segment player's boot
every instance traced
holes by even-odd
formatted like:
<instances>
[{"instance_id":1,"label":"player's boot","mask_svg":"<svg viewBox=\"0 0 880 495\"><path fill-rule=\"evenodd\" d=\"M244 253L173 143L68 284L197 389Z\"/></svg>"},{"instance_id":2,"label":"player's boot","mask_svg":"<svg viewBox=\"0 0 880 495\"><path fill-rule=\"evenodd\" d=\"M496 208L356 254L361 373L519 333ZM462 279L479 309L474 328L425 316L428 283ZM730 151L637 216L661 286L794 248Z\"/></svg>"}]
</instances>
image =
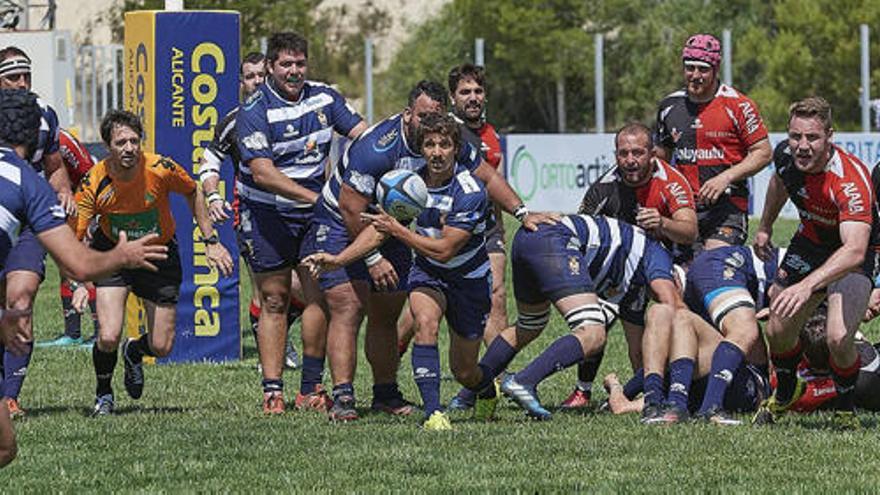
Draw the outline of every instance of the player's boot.
<instances>
[{"instance_id":1,"label":"player's boot","mask_svg":"<svg viewBox=\"0 0 880 495\"><path fill-rule=\"evenodd\" d=\"M645 404L642 410L640 421L641 424L665 424L664 415L664 407L660 404Z\"/></svg>"},{"instance_id":2,"label":"player's boot","mask_svg":"<svg viewBox=\"0 0 880 495\"><path fill-rule=\"evenodd\" d=\"M65 347L81 345L83 341L82 337L78 338L73 338L65 334L63 334L58 337L54 339L47 341L43 341L35 343L35 347Z\"/></svg>"},{"instance_id":3,"label":"player's boot","mask_svg":"<svg viewBox=\"0 0 880 495\"><path fill-rule=\"evenodd\" d=\"M278 391L264 393L263 406L263 413L269 415L277 415L285 413L285 405L282 392Z\"/></svg>"},{"instance_id":4,"label":"player's boot","mask_svg":"<svg viewBox=\"0 0 880 495\"><path fill-rule=\"evenodd\" d=\"M571 410L584 409L589 407L591 398L591 392L582 390L578 387L576 387L567 398L560 404L559 408L565 410Z\"/></svg>"},{"instance_id":5,"label":"player's boot","mask_svg":"<svg viewBox=\"0 0 880 495\"><path fill-rule=\"evenodd\" d=\"M359 416L355 407L355 398L351 395L341 395L334 400L328 414L329 420L335 422L349 422L357 420Z\"/></svg>"},{"instance_id":6,"label":"player's boot","mask_svg":"<svg viewBox=\"0 0 880 495\"><path fill-rule=\"evenodd\" d=\"M297 352L290 341L288 341L285 348L284 367L287 369L298 369L300 366L300 358Z\"/></svg>"},{"instance_id":7,"label":"player's boot","mask_svg":"<svg viewBox=\"0 0 880 495\"><path fill-rule=\"evenodd\" d=\"M127 393L133 399L138 399L142 396L144 385L144 374L142 358L136 359L130 356L129 350L133 340L128 338L122 347L122 352L124 367L124 385Z\"/></svg>"},{"instance_id":8,"label":"player's boot","mask_svg":"<svg viewBox=\"0 0 880 495\"><path fill-rule=\"evenodd\" d=\"M652 424L667 424L667 425L683 423L690 419L690 415L687 409L683 409L675 404L667 404L663 409L660 420Z\"/></svg>"},{"instance_id":9,"label":"player's boot","mask_svg":"<svg viewBox=\"0 0 880 495\"><path fill-rule=\"evenodd\" d=\"M321 385L317 385L314 391L308 394L297 393L295 400L295 406L297 410L314 410L322 412L327 412L332 407L333 402L328 393L323 388Z\"/></svg>"},{"instance_id":10,"label":"player's boot","mask_svg":"<svg viewBox=\"0 0 880 495\"><path fill-rule=\"evenodd\" d=\"M450 421L447 415L442 411L437 410L433 413L423 422L422 427L424 430L435 431L448 431L453 429Z\"/></svg>"},{"instance_id":11,"label":"player's boot","mask_svg":"<svg viewBox=\"0 0 880 495\"><path fill-rule=\"evenodd\" d=\"M410 416L416 409L414 405L403 398L401 394L399 394L389 398L381 399L373 398L371 404L371 410L378 412L382 412L394 416Z\"/></svg>"},{"instance_id":12,"label":"player's boot","mask_svg":"<svg viewBox=\"0 0 880 495\"><path fill-rule=\"evenodd\" d=\"M92 335L92 336L84 340L83 341L80 345L81 348L85 348L90 349L95 345L96 337L96 335Z\"/></svg>"},{"instance_id":13,"label":"player's boot","mask_svg":"<svg viewBox=\"0 0 880 495\"><path fill-rule=\"evenodd\" d=\"M526 410L528 416L534 419L541 420L548 420L552 418L552 414L547 410L541 406L536 393L532 388L524 386L516 382L514 374L508 374L502 382L500 387L502 392L521 407Z\"/></svg>"},{"instance_id":14,"label":"player's boot","mask_svg":"<svg viewBox=\"0 0 880 495\"><path fill-rule=\"evenodd\" d=\"M106 395L96 396L95 405L92 414L93 417L112 415L115 409L114 398L112 394L104 394Z\"/></svg>"},{"instance_id":15,"label":"player's boot","mask_svg":"<svg viewBox=\"0 0 880 495\"><path fill-rule=\"evenodd\" d=\"M480 397L478 394L474 405L473 418L480 421L489 421L494 419L494 414L497 408L501 391L497 382L493 381L491 386L494 387L495 394L492 398L484 397Z\"/></svg>"},{"instance_id":16,"label":"player's boot","mask_svg":"<svg viewBox=\"0 0 880 495\"><path fill-rule=\"evenodd\" d=\"M718 426L739 426L743 424L743 421L737 418L727 411L719 408L714 408L702 413L698 413L694 418L695 421L702 422Z\"/></svg>"},{"instance_id":17,"label":"player's boot","mask_svg":"<svg viewBox=\"0 0 880 495\"><path fill-rule=\"evenodd\" d=\"M758 410L752 418L751 423L757 426L774 424L787 410L801 398L805 391L806 387L806 382L799 377L797 377L794 391L791 400L783 404L777 401L775 391L772 396L761 403Z\"/></svg>"},{"instance_id":18,"label":"player's boot","mask_svg":"<svg viewBox=\"0 0 880 495\"><path fill-rule=\"evenodd\" d=\"M21 408L19 403L17 399L11 398L6 398L6 405L11 419L17 419L25 416L25 411Z\"/></svg>"}]
</instances>

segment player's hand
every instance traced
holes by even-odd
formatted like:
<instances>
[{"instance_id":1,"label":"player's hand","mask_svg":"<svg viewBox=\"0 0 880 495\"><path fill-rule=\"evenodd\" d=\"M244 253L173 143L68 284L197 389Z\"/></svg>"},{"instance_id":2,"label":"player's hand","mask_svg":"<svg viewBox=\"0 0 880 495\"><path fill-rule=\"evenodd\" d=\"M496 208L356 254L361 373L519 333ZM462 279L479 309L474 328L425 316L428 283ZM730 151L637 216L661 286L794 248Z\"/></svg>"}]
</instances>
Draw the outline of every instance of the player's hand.
<instances>
[{"instance_id":1,"label":"player's hand","mask_svg":"<svg viewBox=\"0 0 880 495\"><path fill-rule=\"evenodd\" d=\"M867 322L877 317L880 313L880 288L874 288L871 293L865 315L863 319L864 322Z\"/></svg>"},{"instance_id":2,"label":"player's hand","mask_svg":"<svg viewBox=\"0 0 880 495\"><path fill-rule=\"evenodd\" d=\"M793 317L804 305L810 298L812 294L811 288L802 283L798 283L782 290L773 300L770 307L772 313L783 319L788 319Z\"/></svg>"},{"instance_id":3,"label":"player's hand","mask_svg":"<svg viewBox=\"0 0 880 495\"><path fill-rule=\"evenodd\" d=\"M224 222L230 218L230 214L232 211L231 205L222 198L215 198L209 202L207 206L210 219L215 224Z\"/></svg>"},{"instance_id":4,"label":"player's hand","mask_svg":"<svg viewBox=\"0 0 880 495\"><path fill-rule=\"evenodd\" d=\"M84 284L79 284L76 289L73 293L71 301L72 306L74 310L78 313L83 313L83 312L88 304L89 296L89 291L88 287Z\"/></svg>"},{"instance_id":5,"label":"player's hand","mask_svg":"<svg viewBox=\"0 0 880 495\"><path fill-rule=\"evenodd\" d=\"M217 268L224 277L229 277L233 272L233 262L231 256L225 247L220 242L215 244L206 244L206 257L210 266Z\"/></svg>"},{"instance_id":6,"label":"player's hand","mask_svg":"<svg viewBox=\"0 0 880 495\"><path fill-rule=\"evenodd\" d=\"M647 231L653 232L662 226L662 217L656 208L639 208L639 209L636 215L636 222L638 226Z\"/></svg>"},{"instance_id":7,"label":"player's hand","mask_svg":"<svg viewBox=\"0 0 880 495\"><path fill-rule=\"evenodd\" d=\"M114 250L119 252L123 261L123 267L131 269L146 269L152 271L158 271L158 269L151 261L161 261L167 259L167 255L168 247L160 244L151 244L158 240L159 235L154 232L134 241L128 242L126 231L120 231L119 236L119 240Z\"/></svg>"},{"instance_id":8,"label":"player's hand","mask_svg":"<svg viewBox=\"0 0 880 495\"><path fill-rule=\"evenodd\" d=\"M756 319L759 321L766 321L769 317L770 313L770 309L766 307L764 307L756 313Z\"/></svg>"},{"instance_id":9,"label":"player's hand","mask_svg":"<svg viewBox=\"0 0 880 495\"><path fill-rule=\"evenodd\" d=\"M67 191L57 192L57 198L60 204L64 210L66 215L71 216L75 216L77 212L77 204L74 195L70 192Z\"/></svg>"},{"instance_id":10,"label":"player's hand","mask_svg":"<svg viewBox=\"0 0 880 495\"><path fill-rule=\"evenodd\" d=\"M28 345L32 340L32 335L25 324L24 319L32 314L30 309L9 309L3 311L2 317L0 317L0 341L5 347L16 355L24 355L30 350Z\"/></svg>"},{"instance_id":11,"label":"player's hand","mask_svg":"<svg viewBox=\"0 0 880 495\"><path fill-rule=\"evenodd\" d=\"M772 232L762 230L758 230L755 235L755 238L753 242L753 248L757 256L763 261L769 260L772 256L772 252L773 246L771 240Z\"/></svg>"},{"instance_id":12,"label":"player's hand","mask_svg":"<svg viewBox=\"0 0 880 495\"><path fill-rule=\"evenodd\" d=\"M537 231L538 225L545 224L554 225L559 222L562 218L561 214L554 212L530 212L522 219L522 224L528 231Z\"/></svg>"},{"instance_id":13,"label":"player's hand","mask_svg":"<svg viewBox=\"0 0 880 495\"><path fill-rule=\"evenodd\" d=\"M363 212L361 215L362 220L371 223L376 230L381 233L386 235L393 236L402 229L407 229L398 220L383 210L380 205L378 208L379 213L374 214Z\"/></svg>"},{"instance_id":14,"label":"player's hand","mask_svg":"<svg viewBox=\"0 0 880 495\"><path fill-rule=\"evenodd\" d=\"M398 286L399 278L392 264L387 259L382 258L379 262L367 268L377 290L382 291L392 291Z\"/></svg>"},{"instance_id":15,"label":"player's hand","mask_svg":"<svg viewBox=\"0 0 880 495\"><path fill-rule=\"evenodd\" d=\"M699 191L700 202L704 204L715 204L721 196L729 192L730 182L725 173L721 173L703 183Z\"/></svg>"},{"instance_id":16,"label":"player's hand","mask_svg":"<svg viewBox=\"0 0 880 495\"><path fill-rule=\"evenodd\" d=\"M308 256L301 261L301 264L307 268L312 277L317 278L322 273L329 272L341 268L341 266L337 261L337 257L329 253L319 252Z\"/></svg>"}]
</instances>

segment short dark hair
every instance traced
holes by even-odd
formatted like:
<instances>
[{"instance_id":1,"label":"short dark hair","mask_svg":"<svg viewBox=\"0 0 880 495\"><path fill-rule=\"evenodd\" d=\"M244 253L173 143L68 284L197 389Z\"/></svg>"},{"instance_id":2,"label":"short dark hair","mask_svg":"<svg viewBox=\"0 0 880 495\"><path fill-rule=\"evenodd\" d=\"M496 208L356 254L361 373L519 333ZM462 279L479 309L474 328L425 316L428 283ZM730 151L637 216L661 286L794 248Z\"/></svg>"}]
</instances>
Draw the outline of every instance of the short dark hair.
<instances>
[{"instance_id":1,"label":"short dark hair","mask_svg":"<svg viewBox=\"0 0 880 495\"><path fill-rule=\"evenodd\" d=\"M616 150L618 142L620 136L625 134L632 135L644 134L647 138L649 147L652 145L653 133L649 127L639 122L630 122L625 125L616 132L614 140L615 148Z\"/></svg>"},{"instance_id":2,"label":"short dark hair","mask_svg":"<svg viewBox=\"0 0 880 495\"><path fill-rule=\"evenodd\" d=\"M439 83L435 81L425 80L420 80L410 92L408 98L407 106L411 108L418 97L423 94L428 96L432 100L440 103L444 112L445 112L448 107L448 95L444 87Z\"/></svg>"},{"instance_id":3,"label":"short dark hair","mask_svg":"<svg viewBox=\"0 0 880 495\"><path fill-rule=\"evenodd\" d=\"M470 63L466 63L452 68L448 76L448 87L450 93L455 93L458 85L462 80L469 79L473 79L476 83L482 87L485 87L485 75L484 68Z\"/></svg>"},{"instance_id":4,"label":"short dark hair","mask_svg":"<svg viewBox=\"0 0 880 495\"><path fill-rule=\"evenodd\" d=\"M460 125L456 122L454 118L447 114L431 113L421 119L416 139L417 150L421 150L426 135L435 133L447 136L451 139L456 150L461 149L461 132Z\"/></svg>"},{"instance_id":5,"label":"short dark hair","mask_svg":"<svg viewBox=\"0 0 880 495\"><path fill-rule=\"evenodd\" d=\"M31 62L30 57L20 48L14 45L10 45L0 50L0 62L9 58L18 56L23 57L29 62Z\"/></svg>"},{"instance_id":6,"label":"short dark hair","mask_svg":"<svg viewBox=\"0 0 880 495\"><path fill-rule=\"evenodd\" d=\"M271 35L268 41L266 58L271 62L277 60L281 52L286 51L297 53L301 53L308 59L308 43L305 38L296 33L290 32L282 32Z\"/></svg>"},{"instance_id":7,"label":"short dark hair","mask_svg":"<svg viewBox=\"0 0 880 495\"><path fill-rule=\"evenodd\" d=\"M143 139L143 126L141 121L136 114L126 110L112 109L103 117L100 127L101 137L105 144L109 146L111 141L113 128L118 125L128 127L138 134Z\"/></svg>"},{"instance_id":8,"label":"short dark hair","mask_svg":"<svg viewBox=\"0 0 880 495\"><path fill-rule=\"evenodd\" d=\"M25 89L5 89L0 91L0 143L10 146L18 146L23 145L27 147L28 157L36 148L42 116L42 111L37 100L37 95Z\"/></svg>"},{"instance_id":9,"label":"short dark hair","mask_svg":"<svg viewBox=\"0 0 880 495\"><path fill-rule=\"evenodd\" d=\"M239 67L239 74L243 76L243 66L246 64L257 64L265 62L266 57L263 53L254 51L255 52L250 52L243 58L241 63Z\"/></svg>"},{"instance_id":10,"label":"short dark hair","mask_svg":"<svg viewBox=\"0 0 880 495\"><path fill-rule=\"evenodd\" d=\"M827 100L819 96L812 96L796 102L791 105L789 109L789 123L793 117L808 118L815 118L822 123L826 131L831 130L833 126L832 117L832 110L830 105Z\"/></svg>"}]
</instances>

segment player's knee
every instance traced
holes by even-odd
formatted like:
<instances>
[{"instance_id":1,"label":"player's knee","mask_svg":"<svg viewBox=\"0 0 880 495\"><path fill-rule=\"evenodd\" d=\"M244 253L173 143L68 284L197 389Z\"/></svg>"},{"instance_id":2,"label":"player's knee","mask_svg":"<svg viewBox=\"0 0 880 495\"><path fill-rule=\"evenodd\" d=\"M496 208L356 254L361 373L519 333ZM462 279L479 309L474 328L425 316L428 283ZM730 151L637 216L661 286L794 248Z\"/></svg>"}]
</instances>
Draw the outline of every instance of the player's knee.
<instances>
[{"instance_id":1,"label":"player's knee","mask_svg":"<svg viewBox=\"0 0 880 495\"><path fill-rule=\"evenodd\" d=\"M417 344L431 344L437 341L439 333L439 321L435 318L419 315L415 316L416 328L414 339Z\"/></svg>"},{"instance_id":2,"label":"player's knee","mask_svg":"<svg viewBox=\"0 0 880 495\"><path fill-rule=\"evenodd\" d=\"M647 310L646 315L646 320L652 321L659 320L672 320L679 317L681 312L676 312L673 307L667 304L659 303L651 305Z\"/></svg>"},{"instance_id":3,"label":"player's knee","mask_svg":"<svg viewBox=\"0 0 880 495\"><path fill-rule=\"evenodd\" d=\"M170 354L173 347L173 340L167 339L163 341L155 341L151 343L151 348L154 353L157 357L164 357Z\"/></svg>"},{"instance_id":4,"label":"player's knee","mask_svg":"<svg viewBox=\"0 0 880 495\"><path fill-rule=\"evenodd\" d=\"M101 351L108 352L114 351L118 348L120 341L121 335L98 335L96 344Z\"/></svg>"},{"instance_id":5,"label":"player's knee","mask_svg":"<svg viewBox=\"0 0 880 495\"><path fill-rule=\"evenodd\" d=\"M273 294L263 294L262 310L275 314L286 314L287 309L287 305L289 301L289 294L283 293L277 293Z\"/></svg>"}]
</instances>

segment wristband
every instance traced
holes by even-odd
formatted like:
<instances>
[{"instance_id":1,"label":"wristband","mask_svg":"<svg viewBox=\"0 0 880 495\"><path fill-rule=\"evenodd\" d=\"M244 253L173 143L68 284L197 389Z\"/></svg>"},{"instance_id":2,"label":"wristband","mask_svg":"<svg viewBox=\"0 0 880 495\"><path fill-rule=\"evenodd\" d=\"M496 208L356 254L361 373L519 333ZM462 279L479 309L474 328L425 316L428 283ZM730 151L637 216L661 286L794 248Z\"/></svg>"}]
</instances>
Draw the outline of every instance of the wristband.
<instances>
[{"instance_id":1,"label":"wristband","mask_svg":"<svg viewBox=\"0 0 880 495\"><path fill-rule=\"evenodd\" d=\"M522 223L525 218L529 213L529 211L525 204L521 203L514 209L513 215L516 219Z\"/></svg>"},{"instance_id":2,"label":"wristband","mask_svg":"<svg viewBox=\"0 0 880 495\"><path fill-rule=\"evenodd\" d=\"M218 200L221 201L223 200L222 196L216 191L209 193L206 199L207 203L209 204L213 202Z\"/></svg>"},{"instance_id":3,"label":"wristband","mask_svg":"<svg viewBox=\"0 0 880 495\"><path fill-rule=\"evenodd\" d=\"M367 266L370 267L374 266L380 262L383 258L380 252L374 250L369 253L365 256L364 260Z\"/></svg>"}]
</instances>

